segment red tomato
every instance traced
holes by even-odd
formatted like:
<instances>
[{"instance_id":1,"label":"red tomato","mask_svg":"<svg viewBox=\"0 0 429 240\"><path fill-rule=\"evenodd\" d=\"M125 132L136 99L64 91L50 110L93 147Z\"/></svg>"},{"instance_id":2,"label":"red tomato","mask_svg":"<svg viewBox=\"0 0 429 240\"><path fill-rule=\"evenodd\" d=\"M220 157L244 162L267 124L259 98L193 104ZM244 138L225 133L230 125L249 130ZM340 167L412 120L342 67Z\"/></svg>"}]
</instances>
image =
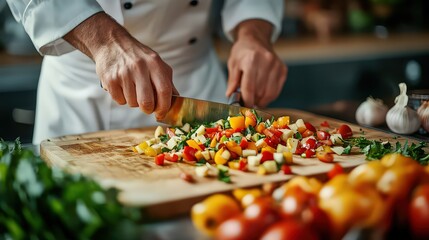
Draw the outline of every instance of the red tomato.
<instances>
[{"instance_id":1,"label":"red tomato","mask_svg":"<svg viewBox=\"0 0 429 240\"><path fill-rule=\"evenodd\" d=\"M317 154L316 155L319 160L326 163L332 163L334 159L334 157L332 153L328 153L323 151L319 151L315 153Z\"/></svg>"},{"instance_id":2,"label":"red tomato","mask_svg":"<svg viewBox=\"0 0 429 240\"><path fill-rule=\"evenodd\" d=\"M307 129L302 133L302 137L304 138L307 137L315 135L314 134L314 132Z\"/></svg>"},{"instance_id":3,"label":"red tomato","mask_svg":"<svg viewBox=\"0 0 429 240\"><path fill-rule=\"evenodd\" d=\"M347 139L351 137L352 137L353 133L351 128L347 125L344 124L340 126L338 130L338 133L341 134L341 135L343 139Z\"/></svg>"},{"instance_id":4,"label":"red tomato","mask_svg":"<svg viewBox=\"0 0 429 240\"><path fill-rule=\"evenodd\" d=\"M311 123L305 122L305 125L307 129L313 132L316 132L316 129Z\"/></svg>"},{"instance_id":5,"label":"red tomato","mask_svg":"<svg viewBox=\"0 0 429 240\"><path fill-rule=\"evenodd\" d=\"M330 138L330 134L329 133L325 131L320 130L316 132L317 139L320 140L328 140Z\"/></svg>"},{"instance_id":6,"label":"red tomato","mask_svg":"<svg viewBox=\"0 0 429 240\"><path fill-rule=\"evenodd\" d=\"M293 154L302 155L300 154L305 153L306 149L307 148L301 147L297 147L295 153Z\"/></svg>"},{"instance_id":7,"label":"red tomato","mask_svg":"<svg viewBox=\"0 0 429 240\"><path fill-rule=\"evenodd\" d=\"M320 124L322 127L330 127L330 125L326 120Z\"/></svg>"},{"instance_id":8,"label":"red tomato","mask_svg":"<svg viewBox=\"0 0 429 240\"><path fill-rule=\"evenodd\" d=\"M305 154L305 158L310 158L314 156L315 154L315 150L313 149L306 149L304 153Z\"/></svg>"},{"instance_id":9,"label":"red tomato","mask_svg":"<svg viewBox=\"0 0 429 240\"><path fill-rule=\"evenodd\" d=\"M283 133L280 131L276 129L270 129L271 132L276 136L280 138L281 137Z\"/></svg>"},{"instance_id":10,"label":"red tomato","mask_svg":"<svg viewBox=\"0 0 429 240\"><path fill-rule=\"evenodd\" d=\"M255 221L250 220L246 218L241 214L239 214L227 220L220 224L216 230L215 239L230 240L254 240L259 239L260 233L258 232L262 232L260 225Z\"/></svg>"},{"instance_id":11,"label":"red tomato","mask_svg":"<svg viewBox=\"0 0 429 240\"><path fill-rule=\"evenodd\" d=\"M304 142L303 147L305 147L307 149L315 149L317 144L316 140L314 138L310 138L308 139L307 139L305 143Z\"/></svg>"},{"instance_id":12,"label":"red tomato","mask_svg":"<svg viewBox=\"0 0 429 240\"><path fill-rule=\"evenodd\" d=\"M429 184L419 185L414 191L410 203L408 211L410 226L411 231L413 235L420 239L429 239Z\"/></svg>"},{"instance_id":13,"label":"red tomato","mask_svg":"<svg viewBox=\"0 0 429 240\"><path fill-rule=\"evenodd\" d=\"M287 189L281 202L281 207L280 211L283 218L288 219L294 218L295 219L301 219L301 212L309 206L317 205L317 199L316 195L306 192L302 188L298 186L294 186Z\"/></svg>"},{"instance_id":14,"label":"red tomato","mask_svg":"<svg viewBox=\"0 0 429 240\"><path fill-rule=\"evenodd\" d=\"M259 225L262 230L266 228L280 219L279 210L278 212L277 206L273 198L267 197L263 198L260 198L256 200L245 209L243 213L244 217L249 220L254 221ZM258 234L258 235L262 234L262 231Z\"/></svg>"},{"instance_id":15,"label":"red tomato","mask_svg":"<svg viewBox=\"0 0 429 240\"><path fill-rule=\"evenodd\" d=\"M328 178L331 179L335 177L337 175L344 173L344 169L343 168L339 163L335 163L333 167L327 174Z\"/></svg>"},{"instance_id":16,"label":"red tomato","mask_svg":"<svg viewBox=\"0 0 429 240\"><path fill-rule=\"evenodd\" d=\"M248 146L248 142L246 138L244 137L242 137L240 144L239 144L242 149L246 149Z\"/></svg>"},{"instance_id":17,"label":"red tomato","mask_svg":"<svg viewBox=\"0 0 429 240\"><path fill-rule=\"evenodd\" d=\"M229 136L230 138L235 131L233 130L235 129L224 129L226 130L222 131L222 134L229 138Z\"/></svg>"},{"instance_id":18,"label":"red tomato","mask_svg":"<svg viewBox=\"0 0 429 240\"><path fill-rule=\"evenodd\" d=\"M177 162L178 160L178 155L176 154L171 153L169 154L170 153L165 153L165 160L172 162Z\"/></svg>"},{"instance_id":19,"label":"red tomato","mask_svg":"<svg viewBox=\"0 0 429 240\"><path fill-rule=\"evenodd\" d=\"M160 166L164 165L165 154L161 154L163 153L160 154L155 157L155 164Z\"/></svg>"},{"instance_id":20,"label":"red tomato","mask_svg":"<svg viewBox=\"0 0 429 240\"><path fill-rule=\"evenodd\" d=\"M261 240L270 240L274 239L279 240L316 240L320 238L317 235L312 229L297 221L293 220L289 220L285 221L282 221L275 224L265 231L263 235L261 236Z\"/></svg>"},{"instance_id":21,"label":"red tomato","mask_svg":"<svg viewBox=\"0 0 429 240\"><path fill-rule=\"evenodd\" d=\"M197 150L191 147L187 146L185 146L183 152L183 158L188 161L197 161L196 156L195 158L195 154Z\"/></svg>"},{"instance_id":22,"label":"red tomato","mask_svg":"<svg viewBox=\"0 0 429 240\"><path fill-rule=\"evenodd\" d=\"M321 209L318 205L312 205L307 207L301 214L301 221L307 226L311 229L315 231L320 238L325 239L331 239L332 226L331 221L329 217L326 212Z\"/></svg>"},{"instance_id":23,"label":"red tomato","mask_svg":"<svg viewBox=\"0 0 429 240\"><path fill-rule=\"evenodd\" d=\"M267 138L270 138L274 136L274 133L272 132L268 129L264 129L263 132L264 136L265 134Z\"/></svg>"},{"instance_id":24,"label":"red tomato","mask_svg":"<svg viewBox=\"0 0 429 240\"><path fill-rule=\"evenodd\" d=\"M264 151L263 153L262 151L262 157L260 161L260 163L262 163L269 160L274 160L273 153L272 153L268 151Z\"/></svg>"},{"instance_id":25,"label":"red tomato","mask_svg":"<svg viewBox=\"0 0 429 240\"><path fill-rule=\"evenodd\" d=\"M292 171L289 165L284 164L284 165L281 166L281 171L285 174L292 174Z\"/></svg>"}]
</instances>

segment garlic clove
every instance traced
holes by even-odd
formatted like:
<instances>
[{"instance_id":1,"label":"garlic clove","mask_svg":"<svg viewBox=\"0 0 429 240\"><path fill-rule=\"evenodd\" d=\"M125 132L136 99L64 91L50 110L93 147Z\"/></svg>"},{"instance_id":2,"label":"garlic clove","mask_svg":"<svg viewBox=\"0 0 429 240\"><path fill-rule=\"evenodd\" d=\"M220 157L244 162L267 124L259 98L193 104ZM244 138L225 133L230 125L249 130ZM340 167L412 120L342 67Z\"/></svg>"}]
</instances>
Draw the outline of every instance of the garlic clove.
<instances>
[{"instance_id":1,"label":"garlic clove","mask_svg":"<svg viewBox=\"0 0 429 240\"><path fill-rule=\"evenodd\" d=\"M375 99L371 97L368 97L366 101L362 102L357 109L355 115L356 120L360 125L375 126L383 124L385 121L386 115L389 109L388 108L383 102L381 99Z\"/></svg>"},{"instance_id":2,"label":"garlic clove","mask_svg":"<svg viewBox=\"0 0 429 240\"><path fill-rule=\"evenodd\" d=\"M429 101L423 101L421 105L418 109L417 112L421 121L421 125L425 131L429 132Z\"/></svg>"},{"instance_id":3,"label":"garlic clove","mask_svg":"<svg viewBox=\"0 0 429 240\"><path fill-rule=\"evenodd\" d=\"M410 134L416 132L420 128L421 122L419 117L416 111L407 106L408 101L408 97L406 93L407 89L405 82L399 84L400 91L400 95L397 96L395 100L395 104L388 112L386 116L386 122L390 130L396 133L401 134Z\"/></svg>"}]
</instances>

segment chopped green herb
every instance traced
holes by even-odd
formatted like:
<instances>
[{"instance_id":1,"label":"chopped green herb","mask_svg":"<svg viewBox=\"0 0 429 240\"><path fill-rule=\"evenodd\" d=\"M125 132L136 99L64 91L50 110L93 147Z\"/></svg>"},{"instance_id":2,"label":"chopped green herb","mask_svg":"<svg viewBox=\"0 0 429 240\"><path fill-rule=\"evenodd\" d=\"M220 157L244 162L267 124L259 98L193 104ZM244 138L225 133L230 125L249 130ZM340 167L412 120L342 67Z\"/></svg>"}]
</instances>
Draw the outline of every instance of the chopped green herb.
<instances>
[{"instance_id":1,"label":"chopped green herb","mask_svg":"<svg viewBox=\"0 0 429 240\"><path fill-rule=\"evenodd\" d=\"M160 135L159 138L162 143L166 143L169 139L169 136L166 134L162 134L164 135Z\"/></svg>"},{"instance_id":2,"label":"chopped green herb","mask_svg":"<svg viewBox=\"0 0 429 240\"><path fill-rule=\"evenodd\" d=\"M256 133L256 131L254 127L250 125L245 129L245 135L249 135L248 134L252 135Z\"/></svg>"},{"instance_id":3,"label":"chopped green herb","mask_svg":"<svg viewBox=\"0 0 429 240\"><path fill-rule=\"evenodd\" d=\"M229 139L232 140L236 142L238 144L240 144L242 139L242 136L234 136Z\"/></svg>"},{"instance_id":4,"label":"chopped green herb","mask_svg":"<svg viewBox=\"0 0 429 240\"><path fill-rule=\"evenodd\" d=\"M219 169L218 176L218 180L219 180L226 183L230 183L232 182L229 174L229 170L226 166L220 165L218 165L218 171Z\"/></svg>"}]
</instances>

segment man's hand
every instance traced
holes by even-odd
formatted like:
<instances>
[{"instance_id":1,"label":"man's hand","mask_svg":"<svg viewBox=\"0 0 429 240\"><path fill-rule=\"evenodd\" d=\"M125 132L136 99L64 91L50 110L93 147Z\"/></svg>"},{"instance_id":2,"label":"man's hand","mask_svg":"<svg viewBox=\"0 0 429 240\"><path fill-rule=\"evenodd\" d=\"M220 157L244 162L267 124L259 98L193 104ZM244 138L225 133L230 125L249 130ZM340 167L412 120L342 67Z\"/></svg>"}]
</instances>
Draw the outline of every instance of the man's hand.
<instances>
[{"instance_id":1,"label":"man's hand","mask_svg":"<svg viewBox=\"0 0 429 240\"><path fill-rule=\"evenodd\" d=\"M272 30L272 25L266 21L254 19L245 21L239 24L235 30L235 41L231 51L228 63L228 69L229 73L228 84L226 95L229 96L239 87L241 88L242 99L247 107L265 107L279 96L286 79L287 72L287 68L275 53L270 42Z\"/></svg>"},{"instance_id":2,"label":"man's hand","mask_svg":"<svg viewBox=\"0 0 429 240\"><path fill-rule=\"evenodd\" d=\"M160 57L156 52L136 40L128 32L105 13L97 13L83 22L74 29L64 36L64 39L88 56L96 63L96 71L101 81L103 87L117 103L122 105L127 104L131 107L138 107L147 114L155 113L158 119L163 118L169 109L171 104L172 94L178 94L172 82L172 69Z\"/></svg>"}]
</instances>

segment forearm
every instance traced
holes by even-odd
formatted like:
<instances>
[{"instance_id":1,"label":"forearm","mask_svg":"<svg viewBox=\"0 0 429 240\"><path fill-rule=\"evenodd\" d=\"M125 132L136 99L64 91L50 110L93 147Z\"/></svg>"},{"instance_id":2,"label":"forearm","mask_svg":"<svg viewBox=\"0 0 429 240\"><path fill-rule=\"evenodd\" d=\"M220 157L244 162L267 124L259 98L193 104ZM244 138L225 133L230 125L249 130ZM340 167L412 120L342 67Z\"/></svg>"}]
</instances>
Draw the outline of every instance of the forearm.
<instances>
[{"instance_id":1,"label":"forearm","mask_svg":"<svg viewBox=\"0 0 429 240\"><path fill-rule=\"evenodd\" d=\"M252 19L241 22L235 29L234 32L234 37L235 41L238 41L244 38L250 38L258 41L262 43L267 46L271 45L271 44L270 40L272 35L273 29L273 25L270 23L264 20L256 19Z\"/></svg>"},{"instance_id":2,"label":"forearm","mask_svg":"<svg viewBox=\"0 0 429 240\"><path fill-rule=\"evenodd\" d=\"M68 42L74 47L82 52L88 56L92 59L95 60L97 53L102 49L121 40L132 38L128 32L119 24L112 18L104 12L100 12L90 17L81 23L72 30L66 34L63 38Z\"/></svg>"}]
</instances>

